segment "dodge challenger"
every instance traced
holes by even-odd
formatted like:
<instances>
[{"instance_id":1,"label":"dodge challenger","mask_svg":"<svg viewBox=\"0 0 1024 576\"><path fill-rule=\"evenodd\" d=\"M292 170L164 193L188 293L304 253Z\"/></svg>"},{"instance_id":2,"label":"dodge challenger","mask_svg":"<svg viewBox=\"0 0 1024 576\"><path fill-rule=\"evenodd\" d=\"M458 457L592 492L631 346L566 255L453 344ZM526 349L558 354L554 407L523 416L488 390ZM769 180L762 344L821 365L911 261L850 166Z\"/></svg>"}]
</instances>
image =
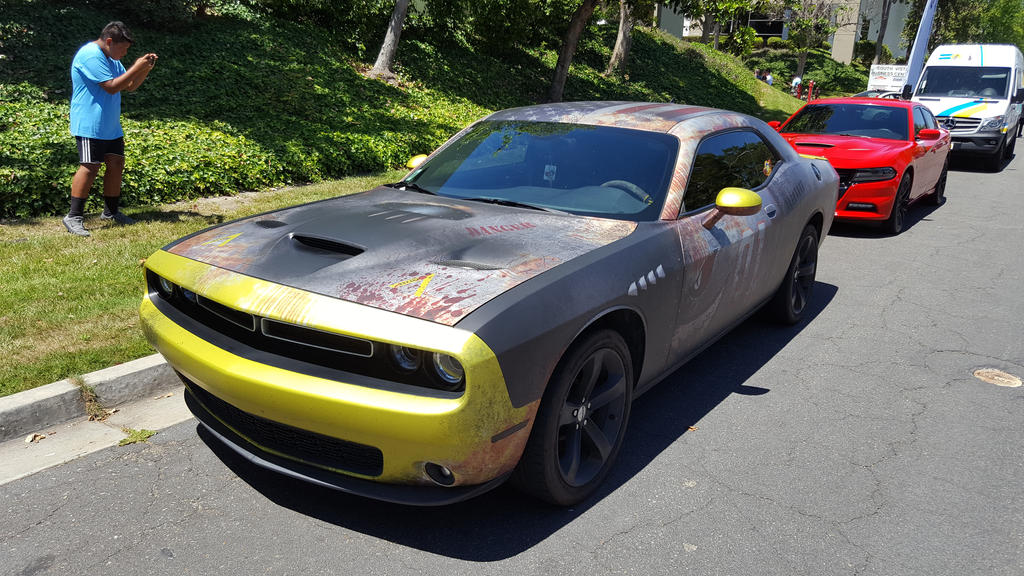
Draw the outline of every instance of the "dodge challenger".
<instances>
[{"instance_id":1,"label":"dodge challenger","mask_svg":"<svg viewBox=\"0 0 1024 576\"><path fill-rule=\"evenodd\" d=\"M590 496L610 470L622 445L634 399L760 308L786 324L802 320L814 285L818 248L833 220L839 177L824 159L800 156L777 132L759 119L728 111L665 103L581 102L505 109L473 123L413 167L403 180L356 194L265 213L213 227L169 244L146 261L146 293L139 308L145 334L185 382L187 405L216 440L261 466L304 481L376 499L415 505L440 505L473 497L510 479L521 489L551 503L568 506Z\"/></svg>"}]
</instances>

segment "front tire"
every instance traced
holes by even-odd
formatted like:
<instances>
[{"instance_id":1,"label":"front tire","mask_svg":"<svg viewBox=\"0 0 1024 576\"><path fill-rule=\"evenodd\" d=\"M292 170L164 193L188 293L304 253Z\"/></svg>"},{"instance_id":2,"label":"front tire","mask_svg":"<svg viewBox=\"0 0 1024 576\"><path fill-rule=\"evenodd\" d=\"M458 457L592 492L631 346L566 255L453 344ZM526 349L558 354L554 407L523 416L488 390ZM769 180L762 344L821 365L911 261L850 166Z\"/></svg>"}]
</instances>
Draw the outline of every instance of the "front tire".
<instances>
[{"instance_id":1,"label":"front tire","mask_svg":"<svg viewBox=\"0 0 1024 576\"><path fill-rule=\"evenodd\" d=\"M909 201L909 197L912 185L912 178L909 174L905 174L899 184L889 218L882 225L884 231L891 235L897 235L903 231L907 214Z\"/></svg>"},{"instance_id":2,"label":"front tire","mask_svg":"<svg viewBox=\"0 0 1024 576\"><path fill-rule=\"evenodd\" d=\"M817 228L809 224L803 230L782 283L768 305L768 310L775 320L787 324L795 324L802 319L813 290L815 280L819 240Z\"/></svg>"},{"instance_id":3,"label":"front tire","mask_svg":"<svg viewBox=\"0 0 1024 576\"><path fill-rule=\"evenodd\" d=\"M985 161L987 169L994 172L998 172L1001 168L1007 156L1006 152L1007 146L1006 138L1004 137L1001 141L996 151L990 156Z\"/></svg>"},{"instance_id":4,"label":"front tire","mask_svg":"<svg viewBox=\"0 0 1024 576\"><path fill-rule=\"evenodd\" d=\"M559 363L545 392L528 442L512 480L520 489L552 504L568 506L578 503L592 494L608 474L621 447L630 414L634 382L631 359L627 345L618 333L608 329L597 331L574 343Z\"/></svg>"}]
</instances>

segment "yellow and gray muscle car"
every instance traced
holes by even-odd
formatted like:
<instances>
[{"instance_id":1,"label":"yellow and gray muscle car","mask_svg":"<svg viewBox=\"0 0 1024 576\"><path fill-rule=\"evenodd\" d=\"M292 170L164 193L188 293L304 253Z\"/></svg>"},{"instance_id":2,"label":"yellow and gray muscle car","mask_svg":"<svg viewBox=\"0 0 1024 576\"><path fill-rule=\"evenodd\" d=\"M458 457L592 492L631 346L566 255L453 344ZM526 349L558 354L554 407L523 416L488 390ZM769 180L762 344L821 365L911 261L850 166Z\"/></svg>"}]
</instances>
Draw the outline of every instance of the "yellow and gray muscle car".
<instances>
[{"instance_id":1,"label":"yellow and gray muscle car","mask_svg":"<svg viewBox=\"0 0 1024 576\"><path fill-rule=\"evenodd\" d=\"M356 194L270 212L213 227L171 243L146 260L147 290L140 309L145 335L185 382L188 407L216 439L261 466L316 484L392 502L434 506L473 497L511 478L522 489L552 503L567 505L586 499L608 474L622 445L634 399L761 307L787 324L801 321L814 285L818 248L832 222L839 180L826 160L802 157L764 122L739 113L666 103L580 102L502 110L471 124L411 170L403 180Z\"/></svg>"}]
</instances>

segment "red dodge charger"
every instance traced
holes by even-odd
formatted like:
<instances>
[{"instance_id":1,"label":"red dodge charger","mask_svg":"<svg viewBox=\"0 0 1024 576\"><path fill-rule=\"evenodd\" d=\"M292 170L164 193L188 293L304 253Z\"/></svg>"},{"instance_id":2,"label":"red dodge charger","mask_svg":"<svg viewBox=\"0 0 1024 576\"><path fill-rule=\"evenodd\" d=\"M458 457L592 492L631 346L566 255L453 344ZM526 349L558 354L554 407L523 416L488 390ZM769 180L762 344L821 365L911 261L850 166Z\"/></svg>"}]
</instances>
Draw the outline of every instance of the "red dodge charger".
<instances>
[{"instance_id":1,"label":"red dodge charger","mask_svg":"<svg viewBox=\"0 0 1024 576\"><path fill-rule=\"evenodd\" d=\"M879 222L887 233L897 234L903 230L908 205L925 197L937 206L943 203L950 144L949 132L938 124L931 112L924 106L916 102L865 98L834 98L817 100L805 105L782 124L771 123L799 153L826 157L841 177L835 216L837 220Z\"/></svg>"}]
</instances>

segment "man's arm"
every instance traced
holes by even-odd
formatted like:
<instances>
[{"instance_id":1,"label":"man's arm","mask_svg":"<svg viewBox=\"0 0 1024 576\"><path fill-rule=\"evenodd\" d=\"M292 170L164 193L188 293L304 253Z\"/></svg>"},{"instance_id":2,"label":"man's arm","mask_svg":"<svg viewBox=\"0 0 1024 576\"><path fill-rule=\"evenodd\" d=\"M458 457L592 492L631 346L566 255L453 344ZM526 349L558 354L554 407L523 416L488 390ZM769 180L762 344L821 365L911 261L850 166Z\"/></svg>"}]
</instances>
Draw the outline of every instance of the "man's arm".
<instances>
[{"instance_id":1,"label":"man's arm","mask_svg":"<svg viewBox=\"0 0 1024 576\"><path fill-rule=\"evenodd\" d=\"M156 54L151 53L138 58L132 66L123 74L113 79L100 83L100 85L108 94L114 94L124 91L134 91L141 85L155 65L157 58Z\"/></svg>"}]
</instances>

